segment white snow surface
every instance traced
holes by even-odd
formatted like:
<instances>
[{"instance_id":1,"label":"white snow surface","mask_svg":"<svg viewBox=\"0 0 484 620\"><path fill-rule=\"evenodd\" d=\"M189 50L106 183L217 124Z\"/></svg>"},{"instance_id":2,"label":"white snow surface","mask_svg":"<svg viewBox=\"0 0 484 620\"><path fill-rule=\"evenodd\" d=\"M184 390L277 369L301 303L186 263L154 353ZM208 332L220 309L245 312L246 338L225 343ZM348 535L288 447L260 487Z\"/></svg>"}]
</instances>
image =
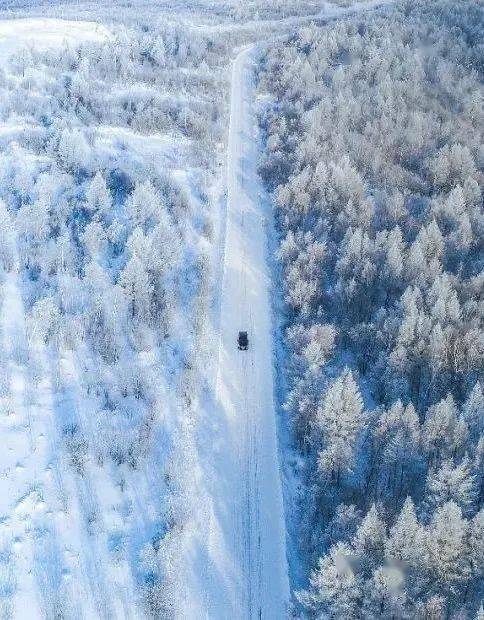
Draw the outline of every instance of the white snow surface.
<instances>
[{"instance_id":1,"label":"white snow surface","mask_svg":"<svg viewBox=\"0 0 484 620\"><path fill-rule=\"evenodd\" d=\"M208 460L214 464L207 483L209 494L206 581L206 617L220 620L229 618L280 619L286 618L289 590L286 556L284 515L277 444L273 384L272 336L269 274L267 264L267 243L264 193L257 174L257 122L252 104L255 98L254 74L254 48L241 50L234 63L233 68L227 171L227 200L224 265L220 315L220 335L215 389L216 403ZM248 331L249 351L239 351L237 347L238 330Z\"/></svg>"},{"instance_id":2,"label":"white snow surface","mask_svg":"<svg viewBox=\"0 0 484 620\"><path fill-rule=\"evenodd\" d=\"M4 65L12 54L25 47L31 47L41 51L59 46L64 44L73 45L86 41L96 41L103 40L109 37L108 31L101 25L95 22L66 20L54 18L25 18L21 19L0 20L0 66Z\"/></svg>"},{"instance_id":3,"label":"white snow surface","mask_svg":"<svg viewBox=\"0 0 484 620\"><path fill-rule=\"evenodd\" d=\"M144 135L123 127L109 126L100 126L95 129L94 141L98 158L108 161L109 157L122 151L128 150L131 161L149 162L155 168L162 170L170 170L177 169L183 166L189 166L190 146L189 140L179 136L172 136L164 134L154 134ZM0 128L0 141L2 136Z\"/></svg>"}]
</instances>

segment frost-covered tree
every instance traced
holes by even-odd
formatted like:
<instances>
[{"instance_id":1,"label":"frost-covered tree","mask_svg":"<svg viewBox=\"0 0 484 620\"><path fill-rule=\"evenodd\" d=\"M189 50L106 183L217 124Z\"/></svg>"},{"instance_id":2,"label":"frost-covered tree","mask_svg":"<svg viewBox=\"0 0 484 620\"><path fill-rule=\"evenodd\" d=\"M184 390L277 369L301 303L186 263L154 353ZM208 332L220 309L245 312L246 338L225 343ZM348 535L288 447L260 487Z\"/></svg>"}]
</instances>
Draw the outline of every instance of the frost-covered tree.
<instances>
[{"instance_id":1,"label":"frost-covered tree","mask_svg":"<svg viewBox=\"0 0 484 620\"><path fill-rule=\"evenodd\" d=\"M45 297L38 300L34 305L32 309L31 320L31 330L33 335L46 342L48 342L58 334L60 315L58 305L53 297Z\"/></svg>"},{"instance_id":2,"label":"frost-covered tree","mask_svg":"<svg viewBox=\"0 0 484 620\"><path fill-rule=\"evenodd\" d=\"M86 205L89 211L95 214L99 218L106 216L110 211L112 204L111 195L107 187L105 179L100 172L97 172L92 179L86 192Z\"/></svg>"},{"instance_id":3,"label":"frost-covered tree","mask_svg":"<svg viewBox=\"0 0 484 620\"><path fill-rule=\"evenodd\" d=\"M363 411L363 402L356 383L351 372L347 368L337 379L328 386L322 405L318 410L314 422L315 443L320 446L318 453L318 466L322 476L327 476L338 482L341 476L351 471L354 460L354 451L361 431L365 423L365 419Z\"/></svg>"},{"instance_id":4,"label":"frost-covered tree","mask_svg":"<svg viewBox=\"0 0 484 620\"><path fill-rule=\"evenodd\" d=\"M475 441L477 441L484 431L484 397L480 382L477 382L472 390L463 406L462 414L464 420L468 427L471 438Z\"/></svg>"},{"instance_id":5,"label":"frost-covered tree","mask_svg":"<svg viewBox=\"0 0 484 620\"><path fill-rule=\"evenodd\" d=\"M124 290L129 306L129 310L132 319L144 320L149 319L150 305L150 300L152 289L147 271L139 258L134 255L126 265L120 275L119 283Z\"/></svg>"},{"instance_id":6,"label":"frost-covered tree","mask_svg":"<svg viewBox=\"0 0 484 620\"><path fill-rule=\"evenodd\" d=\"M447 398L430 408L427 412L422 432L423 441L429 456L430 463L434 466L439 463L444 459L452 458L461 454L468 436L467 426L459 415L456 405L451 395L448 395Z\"/></svg>"},{"instance_id":7,"label":"frost-covered tree","mask_svg":"<svg viewBox=\"0 0 484 620\"><path fill-rule=\"evenodd\" d=\"M144 228L154 223L157 213L161 208L160 199L152 183L147 181L136 186L127 203L127 209L130 217L135 224Z\"/></svg>"},{"instance_id":8,"label":"frost-covered tree","mask_svg":"<svg viewBox=\"0 0 484 620\"><path fill-rule=\"evenodd\" d=\"M352 566L353 553L351 548L343 543L336 543L331 549L327 556L319 560L318 567L310 575L310 588L308 592L301 593L300 598L305 605L315 612L316 617L345 618L352 620L360 617L361 595L362 582L355 573Z\"/></svg>"},{"instance_id":9,"label":"frost-covered tree","mask_svg":"<svg viewBox=\"0 0 484 620\"><path fill-rule=\"evenodd\" d=\"M91 150L82 131L78 129L71 130L65 127L59 137L57 156L58 154L59 163L61 167L70 172L77 173L89 167L91 155Z\"/></svg>"},{"instance_id":10,"label":"frost-covered tree","mask_svg":"<svg viewBox=\"0 0 484 620\"><path fill-rule=\"evenodd\" d=\"M469 460L466 456L459 465L455 466L450 461L444 461L439 469L430 474L427 481L427 500L432 507L441 506L447 502L452 501L458 505L464 512L470 508L474 500L474 490L475 480L471 473Z\"/></svg>"},{"instance_id":11,"label":"frost-covered tree","mask_svg":"<svg viewBox=\"0 0 484 620\"><path fill-rule=\"evenodd\" d=\"M422 558L425 567L433 578L434 587L437 591L450 589L450 592L468 579L470 570L467 558L466 540L468 532L468 524L462 516L461 510L454 502L450 501L437 509L426 532Z\"/></svg>"},{"instance_id":12,"label":"frost-covered tree","mask_svg":"<svg viewBox=\"0 0 484 620\"><path fill-rule=\"evenodd\" d=\"M15 229L11 217L4 203L0 200L0 264L4 270L9 271L14 268L16 262Z\"/></svg>"}]
</instances>

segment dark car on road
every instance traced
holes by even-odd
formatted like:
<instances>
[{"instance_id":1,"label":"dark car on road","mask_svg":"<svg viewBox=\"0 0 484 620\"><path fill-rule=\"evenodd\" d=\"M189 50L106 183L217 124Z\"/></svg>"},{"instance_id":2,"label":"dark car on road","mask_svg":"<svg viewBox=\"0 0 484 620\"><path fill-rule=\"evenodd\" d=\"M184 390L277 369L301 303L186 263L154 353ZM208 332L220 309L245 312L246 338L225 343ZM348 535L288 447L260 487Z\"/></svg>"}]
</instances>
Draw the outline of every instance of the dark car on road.
<instances>
[{"instance_id":1,"label":"dark car on road","mask_svg":"<svg viewBox=\"0 0 484 620\"><path fill-rule=\"evenodd\" d=\"M247 350L248 348L248 333L245 331L239 331L238 338L238 346L239 350Z\"/></svg>"}]
</instances>

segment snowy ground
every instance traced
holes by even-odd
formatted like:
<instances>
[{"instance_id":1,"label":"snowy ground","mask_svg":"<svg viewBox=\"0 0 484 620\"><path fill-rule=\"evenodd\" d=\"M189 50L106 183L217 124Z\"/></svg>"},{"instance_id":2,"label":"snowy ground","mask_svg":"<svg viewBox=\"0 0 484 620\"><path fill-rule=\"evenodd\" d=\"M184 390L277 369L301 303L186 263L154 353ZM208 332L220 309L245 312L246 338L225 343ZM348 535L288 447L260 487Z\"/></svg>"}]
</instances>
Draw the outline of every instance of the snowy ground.
<instances>
[{"instance_id":1,"label":"snowy ground","mask_svg":"<svg viewBox=\"0 0 484 620\"><path fill-rule=\"evenodd\" d=\"M81 481L71 475L60 444L61 428L93 414L88 402L79 400L78 371L86 361L75 360L68 356L54 361L43 347L28 350L21 277L15 268L0 276L0 337L3 374L0 389L0 431L4 447L0 459L0 614L2 618L101 617L133 617L134 581L127 564L116 560L116 544L122 545L127 536L128 522L139 531L143 524L132 522L132 505L141 502L147 511L156 509L149 502L157 494L149 480L138 479L134 486L137 492L129 498L113 485L108 472L102 474L97 470L93 478L88 471ZM27 44L39 49L107 36L107 31L98 24L52 20L26 19L0 22L0 63L7 63L10 55ZM16 127L8 127L4 137L14 136ZM86 536L86 523L92 530L93 536Z\"/></svg>"},{"instance_id":2,"label":"snowy ground","mask_svg":"<svg viewBox=\"0 0 484 620\"><path fill-rule=\"evenodd\" d=\"M0 609L1 617L30 618L49 618L60 612L66 617L129 617L125 612L136 598L132 576L126 563L118 562L102 549L109 549L109 540L125 539L129 522L138 530L140 525L132 523L129 506L133 501L141 501L149 511L153 488L143 480L136 481L136 494L129 499L110 483L109 473L87 471L81 480L71 475L59 441L60 429L92 414L89 403L81 400L77 372L79 361L67 356L59 360L52 359L43 347L27 352L26 330L20 283L16 273L5 274L1 292L1 332L2 352L6 359L3 396L0 400L1 416L1 435L6 447L0 461L1 490L0 497ZM86 535L85 523L89 525L92 535Z\"/></svg>"},{"instance_id":3,"label":"snowy ground","mask_svg":"<svg viewBox=\"0 0 484 620\"><path fill-rule=\"evenodd\" d=\"M0 20L0 66L6 63L12 54L26 47L31 47L37 50L44 50L67 43L72 45L84 41L95 41L104 39L109 36L108 31L100 24L93 22L71 21L52 18L24 18L26 19Z\"/></svg>"},{"instance_id":4,"label":"snowy ground","mask_svg":"<svg viewBox=\"0 0 484 620\"><path fill-rule=\"evenodd\" d=\"M148 136L140 134L123 127L100 126L96 130L94 138L97 155L107 161L108 159L121 151L127 151L131 161L147 162L161 170L170 170L182 168L189 165L190 147L190 141L176 136L152 134Z\"/></svg>"}]
</instances>

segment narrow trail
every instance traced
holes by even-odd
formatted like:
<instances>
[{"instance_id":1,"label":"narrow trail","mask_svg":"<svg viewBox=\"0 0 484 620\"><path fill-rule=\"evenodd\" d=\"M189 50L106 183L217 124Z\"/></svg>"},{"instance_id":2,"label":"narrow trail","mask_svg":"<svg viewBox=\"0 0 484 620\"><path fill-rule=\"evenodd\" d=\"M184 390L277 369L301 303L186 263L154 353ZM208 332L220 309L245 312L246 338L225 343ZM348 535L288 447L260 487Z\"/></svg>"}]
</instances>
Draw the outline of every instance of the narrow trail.
<instances>
[{"instance_id":1,"label":"narrow trail","mask_svg":"<svg viewBox=\"0 0 484 620\"><path fill-rule=\"evenodd\" d=\"M285 527L277 445L273 385L271 306L269 297L270 283L268 268L263 190L257 175L257 123L252 106L255 95L253 47L240 52L233 64L231 109L227 169L227 206L224 267L221 302L219 356L217 369L216 400L227 426L226 443L218 456L217 473L225 483L223 502L225 511L214 506L213 541L219 542L210 549L211 554L220 553L220 544L225 546L224 555L231 557L231 566L225 568L225 591L208 614L209 618L280 619L285 618L289 594L285 545ZM239 329L249 332L249 351L239 351L236 342Z\"/></svg>"}]
</instances>

